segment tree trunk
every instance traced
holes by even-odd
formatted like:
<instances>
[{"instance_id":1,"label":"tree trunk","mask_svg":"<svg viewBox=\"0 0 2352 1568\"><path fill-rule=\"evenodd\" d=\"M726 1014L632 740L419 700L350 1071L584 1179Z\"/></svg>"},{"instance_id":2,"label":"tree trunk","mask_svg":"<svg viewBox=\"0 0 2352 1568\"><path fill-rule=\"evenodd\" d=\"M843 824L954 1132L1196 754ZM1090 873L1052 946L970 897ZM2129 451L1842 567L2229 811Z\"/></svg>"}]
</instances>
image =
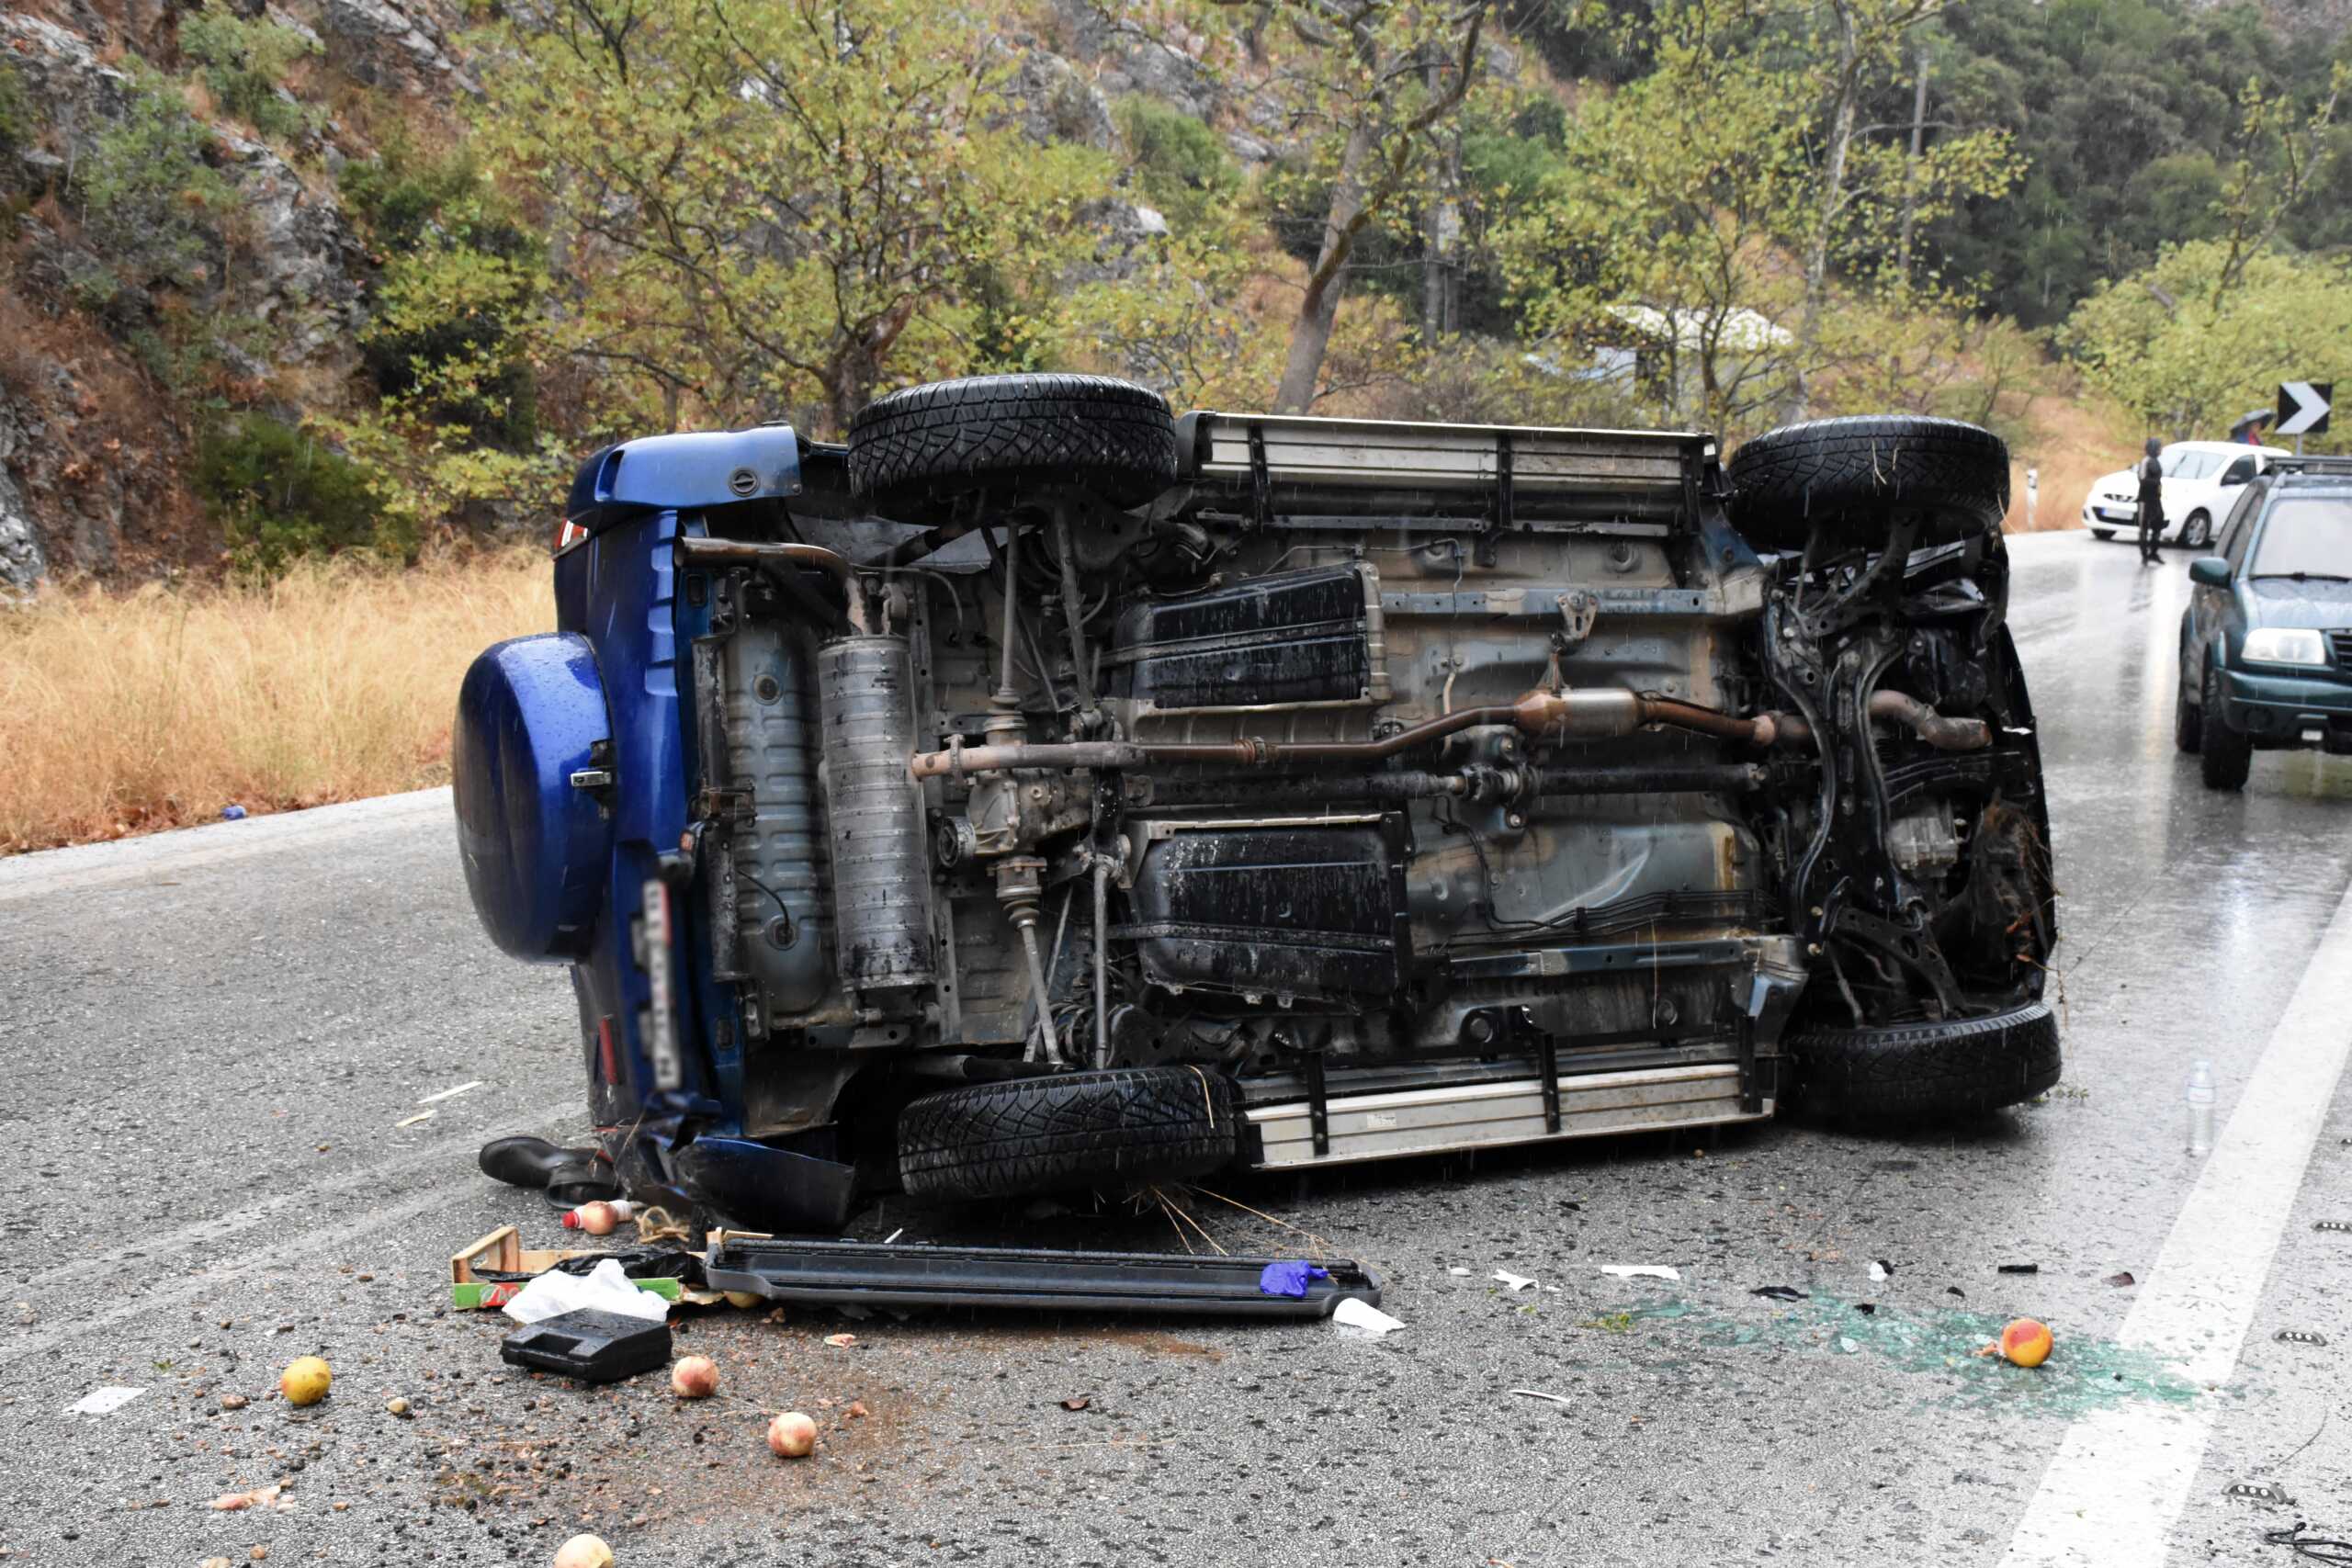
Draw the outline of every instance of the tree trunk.
<instances>
[{"instance_id":1,"label":"tree trunk","mask_svg":"<svg viewBox=\"0 0 2352 1568\"><path fill-rule=\"evenodd\" d=\"M1424 346L1433 345L1455 327L1458 311L1458 282L1455 254L1461 230L1460 186L1461 141L1457 133L1445 136L1446 146L1425 219L1422 337ZM1431 60L1425 68L1426 82L1433 98L1442 91L1442 60Z\"/></svg>"},{"instance_id":2,"label":"tree trunk","mask_svg":"<svg viewBox=\"0 0 2352 1568\"><path fill-rule=\"evenodd\" d=\"M1911 130L1905 196L1898 239L1898 271L1906 282L1909 277L1921 161L1923 156L1924 123L1928 85L1928 65L1925 43L1917 49L1914 114Z\"/></svg>"},{"instance_id":3,"label":"tree trunk","mask_svg":"<svg viewBox=\"0 0 2352 1568\"><path fill-rule=\"evenodd\" d=\"M1364 165L1374 149L1371 130L1360 123L1351 130L1343 151L1316 264L1308 278L1290 339L1285 366L1273 400L1276 413L1305 413L1310 408L1343 291L1346 265L1363 222Z\"/></svg>"},{"instance_id":4,"label":"tree trunk","mask_svg":"<svg viewBox=\"0 0 2352 1568\"><path fill-rule=\"evenodd\" d=\"M1786 419L1806 418L1810 399L1808 366L1818 345L1821 313L1825 303L1830 245L1843 197L1843 181L1856 119L1859 69L1859 41L1850 0L1835 0L1834 8L1839 28L1837 87L1824 163L1819 204L1804 262L1804 289Z\"/></svg>"}]
</instances>

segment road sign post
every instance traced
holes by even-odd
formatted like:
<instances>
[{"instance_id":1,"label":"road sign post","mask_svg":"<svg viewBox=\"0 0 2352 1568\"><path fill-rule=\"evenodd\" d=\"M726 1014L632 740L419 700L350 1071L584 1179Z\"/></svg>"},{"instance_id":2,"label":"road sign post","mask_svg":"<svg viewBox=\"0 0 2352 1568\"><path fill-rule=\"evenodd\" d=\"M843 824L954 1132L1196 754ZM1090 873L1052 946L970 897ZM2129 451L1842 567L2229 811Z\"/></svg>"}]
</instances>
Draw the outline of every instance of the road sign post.
<instances>
[{"instance_id":1,"label":"road sign post","mask_svg":"<svg viewBox=\"0 0 2352 1568\"><path fill-rule=\"evenodd\" d=\"M2297 456L2302 456L2303 435L2324 434L2328 431L2333 392L2333 382L2291 381L2278 384L2276 414L2272 435L2295 435Z\"/></svg>"}]
</instances>

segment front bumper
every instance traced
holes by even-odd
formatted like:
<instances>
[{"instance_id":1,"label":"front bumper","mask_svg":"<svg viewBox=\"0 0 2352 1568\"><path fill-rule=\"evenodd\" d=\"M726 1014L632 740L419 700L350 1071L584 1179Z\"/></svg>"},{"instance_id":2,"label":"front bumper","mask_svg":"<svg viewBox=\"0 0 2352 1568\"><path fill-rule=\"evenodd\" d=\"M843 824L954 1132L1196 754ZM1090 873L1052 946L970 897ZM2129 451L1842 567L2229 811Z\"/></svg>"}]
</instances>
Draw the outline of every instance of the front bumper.
<instances>
[{"instance_id":1,"label":"front bumper","mask_svg":"<svg viewBox=\"0 0 2352 1568\"><path fill-rule=\"evenodd\" d=\"M2258 743L2285 748L2301 745L2307 731L2318 730L2324 746L2331 751L2352 751L2352 682L2324 675L2308 676L2229 670L2223 673L2223 719L2233 728L2249 736Z\"/></svg>"}]
</instances>

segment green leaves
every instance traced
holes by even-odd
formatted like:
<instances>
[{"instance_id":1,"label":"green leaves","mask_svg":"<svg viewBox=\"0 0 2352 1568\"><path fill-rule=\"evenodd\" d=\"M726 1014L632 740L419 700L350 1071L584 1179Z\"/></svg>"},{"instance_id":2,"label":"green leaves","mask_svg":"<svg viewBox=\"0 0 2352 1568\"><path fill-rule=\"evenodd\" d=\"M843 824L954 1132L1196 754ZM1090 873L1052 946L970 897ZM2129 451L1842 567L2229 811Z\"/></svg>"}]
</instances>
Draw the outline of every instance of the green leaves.
<instances>
[{"instance_id":1,"label":"green leaves","mask_svg":"<svg viewBox=\"0 0 2352 1568\"><path fill-rule=\"evenodd\" d=\"M2300 256L2272 249L2236 258L2227 239L2214 239L2171 247L2153 265L2096 290L2067 320L2059 341L2083 366L2086 375L2155 429L2182 436L2219 434L2240 412L2272 404L2278 381L2318 376L2352 359L2352 267L2342 259ZM2234 266L2236 281L2223 288L2221 280Z\"/></svg>"},{"instance_id":2,"label":"green leaves","mask_svg":"<svg viewBox=\"0 0 2352 1568\"><path fill-rule=\"evenodd\" d=\"M1819 155L1849 72L1873 81L1893 72L1905 10L1898 0L1847 0L1853 39L1824 27L1758 26L1758 17L1731 0L1679 0L1659 8L1648 36L1653 72L1612 92L1590 94L1566 127L1558 164L1495 238L1523 332L1564 368L1615 382L1645 418L1735 434L1770 423L1803 377L1823 378L1822 400L1838 402L1837 378L1885 385L1876 328L1919 313L1944 328L1973 307L1968 289L1901 263L1901 234L1968 201L2006 192L2018 174L2016 154L2003 133L1945 134L1916 159L1883 128L1853 136L1841 169ZM1804 265L1818 251L1830 281L1809 319Z\"/></svg>"},{"instance_id":3,"label":"green leaves","mask_svg":"<svg viewBox=\"0 0 2352 1568\"><path fill-rule=\"evenodd\" d=\"M317 112L278 92L294 63L319 50L317 44L300 31L262 17L248 19L218 4L187 12L179 21L178 37L182 52L198 67L199 74L220 107L267 136L291 138L311 128Z\"/></svg>"},{"instance_id":4,"label":"green leaves","mask_svg":"<svg viewBox=\"0 0 2352 1568\"><path fill-rule=\"evenodd\" d=\"M565 0L546 29L500 29L475 126L481 156L513 172L550 215L566 249L559 351L596 369L616 405L638 428L749 422L790 413L815 434L837 434L856 407L885 384L953 373L1007 355L1011 324L1050 309L1058 277L1089 257L1098 234L1084 208L1109 191L1109 160L1083 147L1035 145L1012 123L1003 92L1018 57L969 18L918 1Z\"/></svg>"}]
</instances>

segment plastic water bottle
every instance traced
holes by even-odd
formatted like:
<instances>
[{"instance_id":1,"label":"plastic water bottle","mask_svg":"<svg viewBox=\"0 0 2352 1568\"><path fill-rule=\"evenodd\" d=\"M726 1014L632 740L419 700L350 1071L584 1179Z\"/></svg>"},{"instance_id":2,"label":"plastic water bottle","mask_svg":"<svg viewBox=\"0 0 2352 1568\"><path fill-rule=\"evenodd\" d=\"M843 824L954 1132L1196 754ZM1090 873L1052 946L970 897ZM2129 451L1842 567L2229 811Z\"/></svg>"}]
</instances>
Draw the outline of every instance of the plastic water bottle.
<instances>
[{"instance_id":1,"label":"plastic water bottle","mask_svg":"<svg viewBox=\"0 0 2352 1568\"><path fill-rule=\"evenodd\" d=\"M2210 1153L2213 1147L2216 1091L2210 1061L2200 1059L2194 1062L2188 1080L2185 1096L2188 1110L2188 1153L2193 1156L2202 1156Z\"/></svg>"}]
</instances>

